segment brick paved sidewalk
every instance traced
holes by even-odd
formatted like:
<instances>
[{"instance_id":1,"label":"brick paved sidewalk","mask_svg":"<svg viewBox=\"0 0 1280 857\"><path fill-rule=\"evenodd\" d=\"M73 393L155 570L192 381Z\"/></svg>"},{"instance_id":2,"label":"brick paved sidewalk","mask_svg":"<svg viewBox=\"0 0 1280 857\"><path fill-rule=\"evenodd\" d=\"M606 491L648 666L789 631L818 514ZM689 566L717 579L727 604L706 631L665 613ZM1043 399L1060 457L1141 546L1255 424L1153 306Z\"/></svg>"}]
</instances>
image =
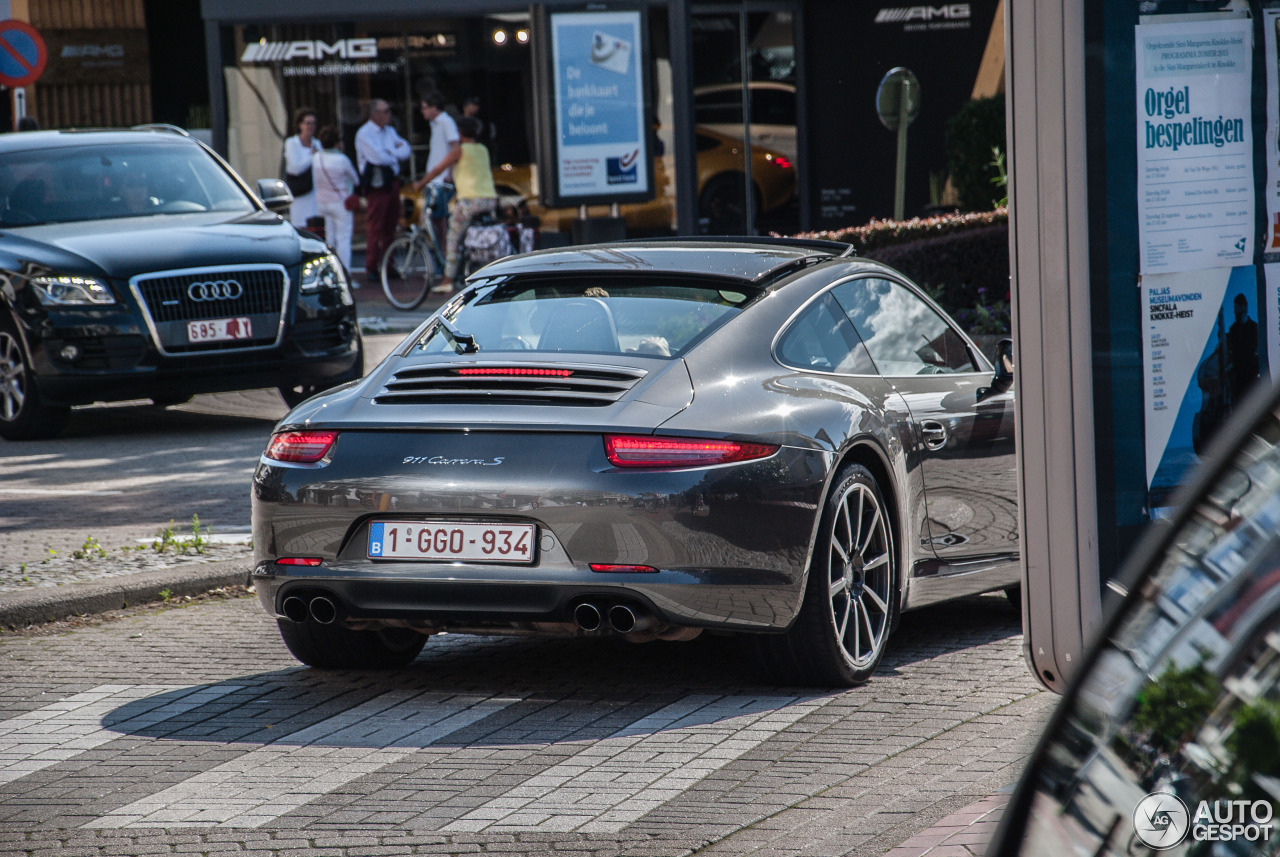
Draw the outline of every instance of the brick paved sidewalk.
<instances>
[{"instance_id":1,"label":"brick paved sidewalk","mask_svg":"<svg viewBox=\"0 0 1280 857\"><path fill-rule=\"evenodd\" d=\"M1009 793L1000 793L986 798L944 818L931 828L915 835L886 853L883 857L976 857L983 854L996 831L1009 798Z\"/></svg>"}]
</instances>

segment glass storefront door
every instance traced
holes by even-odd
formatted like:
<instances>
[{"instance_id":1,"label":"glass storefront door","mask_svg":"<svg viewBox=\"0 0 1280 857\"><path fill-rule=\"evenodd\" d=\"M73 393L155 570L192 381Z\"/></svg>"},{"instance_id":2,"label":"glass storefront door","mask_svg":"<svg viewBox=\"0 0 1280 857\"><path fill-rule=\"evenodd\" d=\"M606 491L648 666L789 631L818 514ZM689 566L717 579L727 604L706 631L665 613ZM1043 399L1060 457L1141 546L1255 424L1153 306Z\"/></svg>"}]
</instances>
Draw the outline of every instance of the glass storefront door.
<instances>
[{"instance_id":1,"label":"glass storefront door","mask_svg":"<svg viewBox=\"0 0 1280 857\"><path fill-rule=\"evenodd\" d=\"M698 195L699 231L705 234L756 234L766 231L794 231L798 226L797 183L797 63L793 12L784 9L764 10L754 4L749 7L698 7L692 18Z\"/></svg>"}]
</instances>

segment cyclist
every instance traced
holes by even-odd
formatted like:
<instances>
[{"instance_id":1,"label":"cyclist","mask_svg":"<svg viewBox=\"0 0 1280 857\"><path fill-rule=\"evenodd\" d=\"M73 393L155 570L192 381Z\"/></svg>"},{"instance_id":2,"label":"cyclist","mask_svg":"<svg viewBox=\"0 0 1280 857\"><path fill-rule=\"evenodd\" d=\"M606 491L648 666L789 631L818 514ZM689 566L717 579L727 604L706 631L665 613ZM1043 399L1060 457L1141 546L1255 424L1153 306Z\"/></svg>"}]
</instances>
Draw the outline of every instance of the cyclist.
<instances>
[{"instance_id":1,"label":"cyclist","mask_svg":"<svg viewBox=\"0 0 1280 857\"><path fill-rule=\"evenodd\" d=\"M461 155L457 123L445 110L445 98L439 91L431 90L421 95L420 106L421 115L429 122L431 130L426 174L414 184L417 189L421 190L430 183L431 187L426 199L429 204L423 214L423 225L434 227L436 242L442 242L444 237L444 224L449 212L448 205L453 196L452 168Z\"/></svg>"},{"instance_id":2,"label":"cyclist","mask_svg":"<svg viewBox=\"0 0 1280 857\"><path fill-rule=\"evenodd\" d=\"M492 178L488 148L475 140L481 129L480 122L473 117L463 116L457 123L461 140L460 155L453 165L453 176L457 195L449 218L446 245L445 277L430 289L434 293L452 293L458 273L462 238L473 218L484 213L493 214L497 211L497 192Z\"/></svg>"}]
</instances>

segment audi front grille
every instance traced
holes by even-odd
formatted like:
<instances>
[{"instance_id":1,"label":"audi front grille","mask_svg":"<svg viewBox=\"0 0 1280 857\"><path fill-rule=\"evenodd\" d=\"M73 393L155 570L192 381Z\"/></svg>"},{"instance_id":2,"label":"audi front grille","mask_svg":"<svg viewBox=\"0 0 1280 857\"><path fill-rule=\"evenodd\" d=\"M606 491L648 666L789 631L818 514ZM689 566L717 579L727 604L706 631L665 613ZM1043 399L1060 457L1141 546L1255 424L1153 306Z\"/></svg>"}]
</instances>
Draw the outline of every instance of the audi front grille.
<instances>
[{"instance_id":1,"label":"audi front grille","mask_svg":"<svg viewBox=\"0 0 1280 857\"><path fill-rule=\"evenodd\" d=\"M281 265L227 266L157 272L131 278L130 286L142 310L152 337L161 353L169 356L217 351L241 351L275 347L281 339L288 294L288 275ZM252 333L250 338L210 342L191 342L188 333L189 322L250 318Z\"/></svg>"}]
</instances>

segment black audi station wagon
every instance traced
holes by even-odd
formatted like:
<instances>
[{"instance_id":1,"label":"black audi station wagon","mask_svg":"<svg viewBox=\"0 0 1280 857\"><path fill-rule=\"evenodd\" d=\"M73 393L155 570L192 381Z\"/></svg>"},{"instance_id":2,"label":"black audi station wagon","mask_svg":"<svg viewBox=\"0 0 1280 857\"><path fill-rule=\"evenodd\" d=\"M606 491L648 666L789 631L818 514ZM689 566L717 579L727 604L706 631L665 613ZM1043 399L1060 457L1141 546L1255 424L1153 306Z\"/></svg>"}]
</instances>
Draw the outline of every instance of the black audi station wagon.
<instances>
[{"instance_id":1,"label":"black audi station wagon","mask_svg":"<svg viewBox=\"0 0 1280 857\"><path fill-rule=\"evenodd\" d=\"M256 195L222 158L178 129L153 126L129 130L40 132L0 135L0 437L15 439L50 437L62 430L72 405L147 398L158 404L182 403L196 394L276 386L289 404L363 374L363 350L346 270L323 241L290 225L277 214L293 201L281 181L261 180Z\"/></svg>"}]
</instances>

